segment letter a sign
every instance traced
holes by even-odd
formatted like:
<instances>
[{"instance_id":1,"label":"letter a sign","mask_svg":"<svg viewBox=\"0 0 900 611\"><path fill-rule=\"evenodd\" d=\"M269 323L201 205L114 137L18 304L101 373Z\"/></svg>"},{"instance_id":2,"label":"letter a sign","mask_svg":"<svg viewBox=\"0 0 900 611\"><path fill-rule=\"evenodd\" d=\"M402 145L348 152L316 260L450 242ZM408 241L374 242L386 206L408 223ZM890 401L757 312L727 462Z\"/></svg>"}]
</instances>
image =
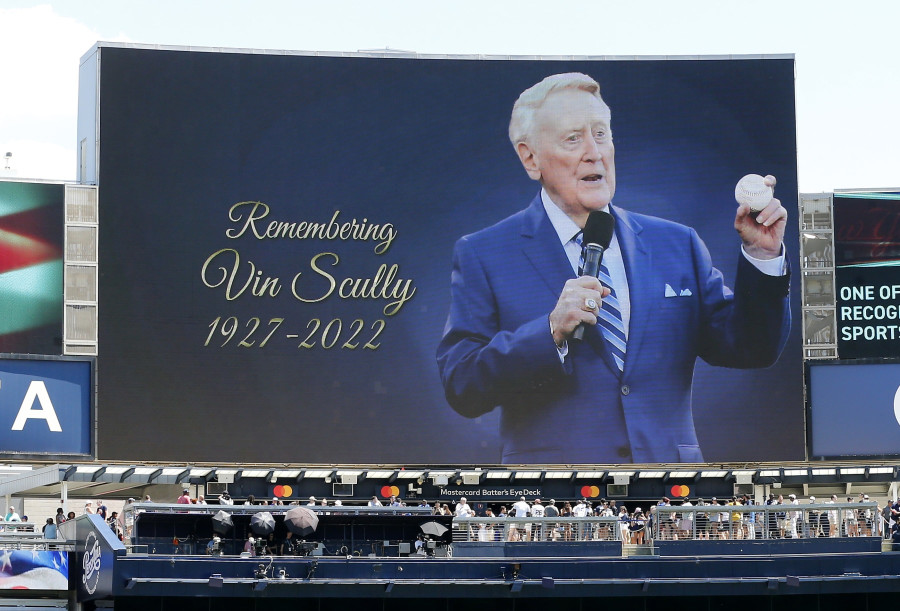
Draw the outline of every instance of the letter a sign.
<instances>
[{"instance_id":1,"label":"letter a sign","mask_svg":"<svg viewBox=\"0 0 900 611\"><path fill-rule=\"evenodd\" d=\"M57 432L62 432L62 428L45 385L44 381L32 381L29 386L11 430L20 431L25 428L27 420L32 419L45 420L50 431ZM35 408L36 402L40 407Z\"/></svg>"},{"instance_id":2,"label":"letter a sign","mask_svg":"<svg viewBox=\"0 0 900 611\"><path fill-rule=\"evenodd\" d=\"M0 459L31 457L78 458L93 457L95 444L93 437L94 362L93 358L13 355L0 357Z\"/></svg>"}]
</instances>

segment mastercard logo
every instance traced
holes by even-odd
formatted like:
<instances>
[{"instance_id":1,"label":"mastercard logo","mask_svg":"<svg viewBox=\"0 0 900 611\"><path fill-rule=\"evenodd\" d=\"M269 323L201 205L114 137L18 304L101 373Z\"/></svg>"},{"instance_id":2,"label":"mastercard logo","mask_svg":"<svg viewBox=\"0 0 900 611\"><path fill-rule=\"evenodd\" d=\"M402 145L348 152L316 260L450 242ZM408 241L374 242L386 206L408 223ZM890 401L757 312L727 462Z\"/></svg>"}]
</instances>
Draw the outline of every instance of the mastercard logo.
<instances>
[{"instance_id":1,"label":"mastercard logo","mask_svg":"<svg viewBox=\"0 0 900 611\"><path fill-rule=\"evenodd\" d=\"M671 497L689 497L691 492L689 486L685 485L673 485L670 490L669 495Z\"/></svg>"},{"instance_id":2,"label":"mastercard logo","mask_svg":"<svg viewBox=\"0 0 900 611\"><path fill-rule=\"evenodd\" d=\"M585 498L596 498L600 496L600 490L598 486L589 486L585 485L580 490L581 496Z\"/></svg>"},{"instance_id":3,"label":"mastercard logo","mask_svg":"<svg viewBox=\"0 0 900 611\"><path fill-rule=\"evenodd\" d=\"M399 496L400 492L399 488L396 486L390 486L385 485L381 489L380 493L383 498L388 498L392 496Z\"/></svg>"},{"instance_id":4,"label":"mastercard logo","mask_svg":"<svg viewBox=\"0 0 900 611\"><path fill-rule=\"evenodd\" d=\"M293 488L289 485L276 485L273 490L273 494L275 497L282 498L289 497L293 495Z\"/></svg>"}]
</instances>

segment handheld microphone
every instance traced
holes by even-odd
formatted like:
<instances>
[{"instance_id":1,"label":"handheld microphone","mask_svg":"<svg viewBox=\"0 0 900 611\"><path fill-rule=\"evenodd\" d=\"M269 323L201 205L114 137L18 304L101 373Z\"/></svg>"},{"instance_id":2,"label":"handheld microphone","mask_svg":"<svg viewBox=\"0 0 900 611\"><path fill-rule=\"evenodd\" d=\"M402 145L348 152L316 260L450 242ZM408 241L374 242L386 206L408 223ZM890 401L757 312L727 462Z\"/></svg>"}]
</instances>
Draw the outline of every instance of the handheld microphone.
<instances>
[{"instance_id":1,"label":"handheld microphone","mask_svg":"<svg viewBox=\"0 0 900 611\"><path fill-rule=\"evenodd\" d=\"M615 218L607 212L594 210L590 213L583 230L583 247L582 256L584 263L580 276L598 277L603 255L608 248L614 232ZM575 330L572 337L578 340L583 340L585 326L582 322Z\"/></svg>"}]
</instances>

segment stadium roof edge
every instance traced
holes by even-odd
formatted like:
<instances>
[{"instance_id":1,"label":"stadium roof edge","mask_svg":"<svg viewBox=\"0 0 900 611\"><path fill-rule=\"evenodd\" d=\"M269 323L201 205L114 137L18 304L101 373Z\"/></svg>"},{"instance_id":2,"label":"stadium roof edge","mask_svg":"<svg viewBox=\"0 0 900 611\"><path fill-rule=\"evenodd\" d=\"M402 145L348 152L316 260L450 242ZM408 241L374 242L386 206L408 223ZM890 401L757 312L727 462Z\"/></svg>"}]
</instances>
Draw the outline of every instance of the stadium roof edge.
<instances>
[{"instance_id":1,"label":"stadium roof edge","mask_svg":"<svg viewBox=\"0 0 900 611\"><path fill-rule=\"evenodd\" d=\"M352 52L266 49L191 46L107 41L97 41L81 58L82 63L99 48L118 48L152 50L271 55L384 58L411 59L501 60L556 60L581 61L614 60L642 61L651 60L722 60L795 59L795 53L775 54L721 54L699 55L515 55L493 54L432 54L388 49L380 50L361 50Z\"/></svg>"}]
</instances>

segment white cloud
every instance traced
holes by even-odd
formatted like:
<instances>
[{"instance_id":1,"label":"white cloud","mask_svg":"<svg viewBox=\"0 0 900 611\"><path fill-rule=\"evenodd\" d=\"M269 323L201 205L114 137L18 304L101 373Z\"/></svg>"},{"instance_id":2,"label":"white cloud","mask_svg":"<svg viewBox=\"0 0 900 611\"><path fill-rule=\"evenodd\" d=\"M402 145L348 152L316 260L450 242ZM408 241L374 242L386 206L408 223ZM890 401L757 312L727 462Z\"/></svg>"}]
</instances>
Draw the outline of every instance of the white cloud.
<instances>
[{"instance_id":1,"label":"white cloud","mask_svg":"<svg viewBox=\"0 0 900 611\"><path fill-rule=\"evenodd\" d=\"M0 98L0 153L13 152L12 167L16 176L23 178L66 179L75 179L75 130L77 115L78 69L80 57L91 48L99 37L95 31L77 20L59 15L48 4L29 8L0 9L0 78L3 94Z\"/></svg>"},{"instance_id":2,"label":"white cloud","mask_svg":"<svg viewBox=\"0 0 900 611\"><path fill-rule=\"evenodd\" d=\"M5 93L0 99L0 125L11 120L35 117L75 116L77 103L78 59L97 41L97 34L82 23L56 14L49 5L42 6L24 9L0 9L0 52L4 60L0 63L0 79Z\"/></svg>"}]
</instances>

